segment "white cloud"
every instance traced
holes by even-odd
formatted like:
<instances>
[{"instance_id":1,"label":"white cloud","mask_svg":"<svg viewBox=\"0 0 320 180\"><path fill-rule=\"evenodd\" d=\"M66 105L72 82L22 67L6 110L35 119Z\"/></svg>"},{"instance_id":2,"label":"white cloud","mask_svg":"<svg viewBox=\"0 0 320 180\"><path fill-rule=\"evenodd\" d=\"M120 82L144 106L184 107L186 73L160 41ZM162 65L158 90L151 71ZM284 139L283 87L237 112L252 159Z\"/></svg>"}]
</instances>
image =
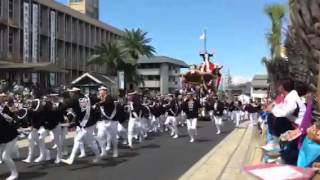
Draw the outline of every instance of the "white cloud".
<instances>
[{"instance_id":1,"label":"white cloud","mask_svg":"<svg viewBox=\"0 0 320 180\"><path fill-rule=\"evenodd\" d=\"M234 85L238 85L243 83L250 82L252 79L252 77L246 76L237 75L233 75L232 78L232 84Z\"/></svg>"}]
</instances>

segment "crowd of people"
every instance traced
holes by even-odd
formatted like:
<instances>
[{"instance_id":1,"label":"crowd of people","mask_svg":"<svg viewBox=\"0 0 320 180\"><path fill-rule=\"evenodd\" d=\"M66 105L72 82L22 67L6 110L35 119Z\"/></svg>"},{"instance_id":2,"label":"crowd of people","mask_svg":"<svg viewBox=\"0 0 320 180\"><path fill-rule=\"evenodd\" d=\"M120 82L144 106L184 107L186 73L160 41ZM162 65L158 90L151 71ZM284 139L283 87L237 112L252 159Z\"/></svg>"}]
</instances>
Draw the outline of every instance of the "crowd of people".
<instances>
[{"instance_id":1,"label":"crowd of people","mask_svg":"<svg viewBox=\"0 0 320 180\"><path fill-rule=\"evenodd\" d=\"M54 163L63 163L72 165L76 159L86 157L85 148L89 147L94 154L93 163L97 163L111 152L113 158L118 158L118 144L120 143L134 149L134 143L140 143L153 133L160 134L168 132L173 139L179 138L179 129L186 126L191 143L196 141L197 133L197 122L199 118L206 117L211 120L216 128L218 134L223 133L224 121L229 120L233 121L236 127L240 126L240 121L249 120L252 126L257 125L262 105L254 101L246 102L237 101L233 102L220 98L210 91L201 95L190 89L182 90L173 94L152 96L139 94L135 91L123 94L116 98L109 95L107 87L102 86L98 90L98 94L82 94L79 88L75 87L59 94L50 94L40 97L36 97L30 94L16 95L5 93L0 93L0 147L1 157L0 161L5 163L12 174L7 180L16 179L19 175L13 159L20 156L16 140L25 137L29 140L28 155L22 162L29 163L36 163L51 160L51 149L56 149ZM73 147L70 153L66 147L66 135L71 131L75 131ZM52 140L53 147L48 148L46 141L47 137Z\"/></svg>"},{"instance_id":2,"label":"crowd of people","mask_svg":"<svg viewBox=\"0 0 320 180\"><path fill-rule=\"evenodd\" d=\"M319 169L320 145L319 136L320 138L319 128L313 114L314 107L312 95L308 90L308 86L302 83L296 83L290 80L283 80L276 85L277 91L277 96L263 107L259 117L260 127L266 131L266 145L262 146L264 150L264 163L274 163L291 165L306 168L312 168Z\"/></svg>"}]
</instances>

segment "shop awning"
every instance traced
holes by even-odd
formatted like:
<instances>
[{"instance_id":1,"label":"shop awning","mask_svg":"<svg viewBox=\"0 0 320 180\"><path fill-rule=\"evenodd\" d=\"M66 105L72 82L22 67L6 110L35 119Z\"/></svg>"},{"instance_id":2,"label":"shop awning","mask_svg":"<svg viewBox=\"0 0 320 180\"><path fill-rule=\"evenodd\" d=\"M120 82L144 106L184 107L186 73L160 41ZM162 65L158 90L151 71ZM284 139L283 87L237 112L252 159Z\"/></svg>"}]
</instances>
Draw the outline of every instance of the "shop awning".
<instances>
[{"instance_id":1,"label":"shop awning","mask_svg":"<svg viewBox=\"0 0 320 180\"><path fill-rule=\"evenodd\" d=\"M3 71L8 71L8 72L12 71L16 71L35 72L42 72L59 73L68 73L68 71L58 67L54 64L50 63L25 63L27 64L19 63L9 63L7 64L0 64L0 70Z\"/></svg>"}]
</instances>

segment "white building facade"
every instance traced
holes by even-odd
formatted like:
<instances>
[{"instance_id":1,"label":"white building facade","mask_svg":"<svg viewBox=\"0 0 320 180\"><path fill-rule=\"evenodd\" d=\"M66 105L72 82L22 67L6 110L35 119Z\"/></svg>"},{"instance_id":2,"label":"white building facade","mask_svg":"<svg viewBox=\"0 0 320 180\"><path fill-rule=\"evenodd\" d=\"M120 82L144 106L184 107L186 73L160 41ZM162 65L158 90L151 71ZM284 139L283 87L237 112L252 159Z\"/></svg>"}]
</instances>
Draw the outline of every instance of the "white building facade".
<instances>
[{"instance_id":1,"label":"white building facade","mask_svg":"<svg viewBox=\"0 0 320 180\"><path fill-rule=\"evenodd\" d=\"M268 97L268 87L269 89L268 76L266 75L255 75L253 78L252 82L251 93L251 98L255 101L260 101Z\"/></svg>"},{"instance_id":2,"label":"white building facade","mask_svg":"<svg viewBox=\"0 0 320 180\"><path fill-rule=\"evenodd\" d=\"M142 57L138 62L139 65L138 68L139 73L143 76L144 84L140 84L139 87L142 90L153 90L165 95L165 94L172 93L173 91L182 87L181 80L181 68L187 68L189 67L184 61L164 56L155 56L150 58Z\"/></svg>"}]
</instances>

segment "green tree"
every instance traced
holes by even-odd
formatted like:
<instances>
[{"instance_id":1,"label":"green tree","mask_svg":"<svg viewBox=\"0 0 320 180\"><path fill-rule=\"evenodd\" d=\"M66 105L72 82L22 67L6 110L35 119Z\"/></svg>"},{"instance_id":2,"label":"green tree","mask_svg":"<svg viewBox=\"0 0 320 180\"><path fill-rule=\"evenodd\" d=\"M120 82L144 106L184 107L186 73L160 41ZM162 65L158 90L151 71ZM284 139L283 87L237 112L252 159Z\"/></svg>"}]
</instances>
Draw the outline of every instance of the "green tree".
<instances>
[{"instance_id":1,"label":"green tree","mask_svg":"<svg viewBox=\"0 0 320 180\"><path fill-rule=\"evenodd\" d=\"M274 89L276 82L281 79L287 78L289 74L288 71L287 62L285 58L281 56L282 48L282 32L284 19L286 15L286 6L285 6L281 4L270 4L266 6L265 7L264 12L269 18L271 22L271 30L266 35L267 42L270 47L270 56L269 58L265 57L262 59L262 62L266 67L271 83L271 89Z\"/></svg>"},{"instance_id":2,"label":"green tree","mask_svg":"<svg viewBox=\"0 0 320 180\"><path fill-rule=\"evenodd\" d=\"M281 4L269 4L271 5L267 5L264 10L266 15L268 16L271 21L271 32L267 33L267 41L270 46L271 56L271 58L276 58L281 57L282 36L282 34L283 23L286 13L286 6L285 6Z\"/></svg>"},{"instance_id":3,"label":"green tree","mask_svg":"<svg viewBox=\"0 0 320 180\"><path fill-rule=\"evenodd\" d=\"M118 71L125 71L125 79L126 83L131 83L137 85L143 83L143 79L137 70L137 63L138 59L142 56L152 57L155 52L155 48L150 45L151 39L147 37L147 33L142 31L141 29L134 29L130 30L126 29L120 39L105 43L100 46L96 47L96 54L90 57L88 65L94 64L101 65L106 63L108 67L108 71L114 74Z\"/></svg>"}]
</instances>

